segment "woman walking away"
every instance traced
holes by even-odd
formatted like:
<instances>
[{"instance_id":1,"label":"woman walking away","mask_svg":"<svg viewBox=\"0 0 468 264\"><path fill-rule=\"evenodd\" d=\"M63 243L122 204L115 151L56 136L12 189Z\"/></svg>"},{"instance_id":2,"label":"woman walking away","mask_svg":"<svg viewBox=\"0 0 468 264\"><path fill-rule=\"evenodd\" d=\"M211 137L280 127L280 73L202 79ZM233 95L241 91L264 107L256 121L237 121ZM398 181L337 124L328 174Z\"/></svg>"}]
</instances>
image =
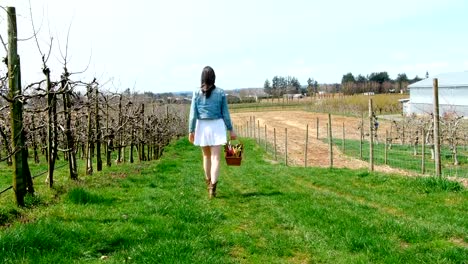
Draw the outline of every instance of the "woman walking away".
<instances>
[{"instance_id":1,"label":"woman walking away","mask_svg":"<svg viewBox=\"0 0 468 264\"><path fill-rule=\"evenodd\" d=\"M230 132L230 137L233 141L237 137L233 129L227 104L227 99L224 90L215 86L215 72L209 65L203 69L201 76L201 89L194 92L192 98L189 121L189 141L197 146L201 146L203 155L203 166L205 175L205 179L208 189L210 198L216 197L216 188L218 180L222 145L226 144L226 130Z\"/></svg>"}]
</instances>

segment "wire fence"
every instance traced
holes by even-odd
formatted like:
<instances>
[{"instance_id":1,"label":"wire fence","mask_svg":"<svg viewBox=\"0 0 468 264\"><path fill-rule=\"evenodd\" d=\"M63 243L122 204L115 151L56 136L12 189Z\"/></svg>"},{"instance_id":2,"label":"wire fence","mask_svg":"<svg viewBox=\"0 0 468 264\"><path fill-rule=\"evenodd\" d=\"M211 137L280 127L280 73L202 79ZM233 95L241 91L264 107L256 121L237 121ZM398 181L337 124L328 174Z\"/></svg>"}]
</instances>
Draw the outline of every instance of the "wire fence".
<instances>
[{"instance_id":1,"label":"wire fence","mask_svg":"<svg viewBox=\"0 0 468 264\"><path fill-rule=\"evenodd\" d=\"M34 179L47 173L48 173L48 171L44 171L42 172L37 174L33 176L32 175L32 179ZM12 184L11 186L8 187L1 191L0 190L0 195L1 195L7 191L13 188ZM59 169L68 165L68 163L66 163L59 166L56 166L54 170L55 172L58 168Z\"/></svg>"},{"instance_id":2,"label":"wire fence","mask_svg":"<svg viewBox=\"0 0 468 264\"><path fill-rule=\"evenodd\" d=\"M329 167L341 167L358 168L367 167L372 170L374 165L379 166L378 170L414 174L434 175L436 171L433 131L428 118L423 118L395 116L387 119L374 116L363 116L358 122L344 122L342 117L328 115L328 120L322 116L315 119L307 120L301 127L284 124L273 127L263 118L258 119L254 116L244 117L236 128L240 136L254 138L260 146L273 155L274 159L287 165ZM459 177L468 178L468 132L466 119L455 125L455 118L441 120L440 150L441 164L441 176Z\"/></svg>"}]
</instances>

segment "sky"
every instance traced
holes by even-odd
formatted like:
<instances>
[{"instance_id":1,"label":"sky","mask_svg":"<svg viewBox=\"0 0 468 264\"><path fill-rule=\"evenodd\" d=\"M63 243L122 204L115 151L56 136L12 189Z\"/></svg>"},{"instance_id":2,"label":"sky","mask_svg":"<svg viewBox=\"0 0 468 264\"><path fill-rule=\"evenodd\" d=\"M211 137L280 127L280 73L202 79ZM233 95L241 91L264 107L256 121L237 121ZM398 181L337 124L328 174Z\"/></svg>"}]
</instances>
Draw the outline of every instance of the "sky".
<instances>
[{"instance_id":1,"label":"sky","mask_svg":"<svg viewBox=\"0 0 468 264\"><path fill-rule=\"evenodd\" d=\"M295 76L304 86L310 77L320 83L340 83L342 76L350 72L354 75L385 71L394 79L400 73L406 73L409 78L424 77L427 71L431 76L441 73L468 71L468 35L465 31L468 27L468 0L351 0L290 0L286 1L270 0L163 0L31 0L31 10L29 0L1 0L0 7L15 6L18 17L19 53L21 57L23 85L42 80L41 54L51 50L48 65L57 81L63 69L65 51L67 51L67 69L74 74L71 79L89 82L95 77L108 90L120 92L130 87L131 91L156 93L192 91L200 87L200 75L204 66L212 66L217 74L216 85L225 89L264 87L265 80L270 80L275 76ZM0 10L0 35L6 40L7 21L4 10ZM33 37L32 20L36 29L40 51ZM5 57L5 48L0 48L0 56ZM4 74L6 68L0 68L0 74Z\"/></svg>"}]
</instances>

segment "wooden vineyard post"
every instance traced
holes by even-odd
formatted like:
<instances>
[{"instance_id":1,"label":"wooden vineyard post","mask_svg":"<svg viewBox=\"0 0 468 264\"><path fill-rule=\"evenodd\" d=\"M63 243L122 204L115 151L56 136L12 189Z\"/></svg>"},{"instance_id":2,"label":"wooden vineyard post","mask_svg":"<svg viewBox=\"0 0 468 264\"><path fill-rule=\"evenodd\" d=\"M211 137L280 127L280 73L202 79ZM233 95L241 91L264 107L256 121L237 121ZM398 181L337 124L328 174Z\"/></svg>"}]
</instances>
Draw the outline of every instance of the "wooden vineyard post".
<instances>
[{"instance_id":1,"label":"wooden vineyard post","mask_svg":"<svg viewBox=\"0 0 468 264\"><path fill-rule=\"evenodd\" d=\"M107 97L106 95L106 139L106 163L107 167L111 167L112 164L111 159L111 154L113 146L113 132L112 135L110 134L109 121L109 104L110 104L108 95Z\"/></svg>"},{"instance_id":2,"label":"wooden vineyard post","mask_svg":"<svg viewBox=\"0 0 468 264\"><path fill-rule=\"evenodd\" d=\"M316 138L319 139L319 119L317 116L316 123Z\"/></svg>"},{"instance_id":3,"label":"wooden vineyard post","mask_svg":"<svg viewBox=\"0 0 468 264\"><path fill-rule=\"evenodd\" d=\"M76 150L75 142L72 131L71 121L71 117L72 105L70 95L71 91L69 86L68 79L69 74L65 67L65 73L62 75L63 79L61 80L62 88L66 91L63 95L64 106L65 132L65 137L66 135L68 161L69 165L70 178L74 180L78 180L78 171L77 166L75 148Z\"/></svg>"},{"instance_id":4,"label":"wooden vineyard post","mask_svg":"<svg viewBox=\"0 0 468 264\"><path fill-rule=\"evenodd\" d=\"M259 144L261 143L260 128L260 124L258 119L257 122L257 137L258 135L257 143Z\"/></svg>"},{"instance_id":5,"label":"wooden vineyard post","mask_svg":"<svg viewBox=\"0 0 468 264\"><path fill-rule=\"evenodd\" d=\"M288 166L288 143L287 128L285 128L285 165Z\"/></svg>"},{"instance_id":6,"label":"wooden vineyard post","mask_svg":"<svg viewBox=\"0 0 468 264\"><path fill-rule=\"evenodd\" d=\"M50 78L50 68L46 67L44 62L43 70L46 80L47 106L47 154L46 158L48 163L48 172L46 181L52 189L54 183L53 174L55 166L55 162L57 157L57 126L56 107L57 103L56 96L52 89L52 84Z\"/></svg>"},{"instance_id":7,"label":"wooden vineyard post","mask_svg":"<svg viewBox=\"0 0 468 264\"><path fill-rule=\"evenodd\" d=\"M249 133L250 131L249 137L252 138L254 137L253 124L253 116L250 116L249 125Z\"/></svg>"},{"instance_id":8,"label":"wooden vineyard post","mask_svg":"<svg viewBox=\"0 0 468 264\"><path fill-rule=\"evenodd\" d=\"M387 143L388 145L388 130L386 130L385 142L384 147L384 164L387 165L388 163L388 148Z\"/></svg>"},{"instance_id":9,"label":"wooden vineyard post","mask_svg":"<svg viewBox=\"0 0 468 264\"><path fill-rule=\"evenodd\" d=\"M363 157L363 145L364 133L363 129L364 131L364 113L362 113L361 116L361 123L360 128L361 126L360 133L360 158L362 161Z\"/></svg>"},{"instance_id":10,"label":"wooden vineyard post","mask_svg":"<svg viewBox=\"0 0 468 264\"><path fill-rule=\"evenodd\" d=\"M8 47L9 45L7 61L8 69L8 80L10 104L11 136L12 153L14 153L12 158L13 164L13 188L15 195L17 206L25 206L24 199L26 192L34 194L32 179L27 159L28 155L27 151L25 134L23 130L23 102L20 96L22 95L21 84L20 59L17 53L17 36L16 15L16 11L14 7L7 7L8 22Z\"/></svg>"},{"instance_id":11,"label":"wooden vineyard post","mask_svg":"<svg viewBox=\"0 0 468 264\"><path fill-rule=\"evenodd\" d=\"M95 124L96 134L95 132L96 138L95 137L96 145L96 151L97 171L102 171L102 167L101 146L101 136L102 134L100 126L99 102L99 98L98 85L96 85L95 90Z\"/></svg>"},{"instance_id":12,"label":"wooden vineyard post","mask_svg":"<svg viewBox=\"0 0 468 264\"><path fill-rule=\"evenodd\" d=\"M344 155L345 153L345 124L343 121L342 128L342 149Z\"/></svg>"},{"instance_id":13,"label":"wooden vineyard post","mask_svg":"<svg viewBox=\"0 0 468 264\"><path fill-rule=\"evenodd\" d=\"M401 144L404 145L405 145L405 125L403 122L402 129L402 135Z\"/></svg>"},{"instance_id":14,"label":"wooden vineyard post","mask_svg":"<svg viewBox=\"0 0 468 264\"><path fill-rule=\"evenodd\" d=\"M277 151L276 136L276 129L275 127L273 131L274 141L274 157L276 161L277 159Z\"/></svg>"},{"instance_id":15,"label":"wooden vineyard post","mask_svg":"<svg viewBox=\"0 0 468 264\"><path fill-rule=\"evenodd\" d=\"M145 161L145 154L144 150L145 142L145 106L143 102L141 105L139 116L141 121L141 127L140 136L141 138L139 144L139 160L142 161L142 160ZM168 113L168 108L166 108L167 110Z\"/></svg>"},{"instance_id":16,"label":"wooden vineyard post","mask_svg":"<svg viewBox=\"0 0 468 264\"><path fill-rule=\"evenodd\" d=\"M308 144L308 130L309 126L307 123L306 128L305 144L304 159L304 167L307 167L307 160Z\"/></svg>"},{"instance_id":17,"label":"wooden vineyard post","mask_svg":"<svg viewBox=\"0 0 468 264\"><path fill-rule=\"evenodd\" d=\"M253 130L253 138L256 139L256 126L255 117L254 115L252 124Z\"/></svg>"},{"instance_id":18,"label":"wooden vineyard post","mask_svg":"<svg viewBox=\"0 0 468 264\"><path fill-rule=\"evenodd\" d=\"M131 138L130 142L129 157L129 161L130 163L134 163L134 158L133 154L135 141L135 129L133 128L131 128ZM159 156L162 154L160 153L157 155ZM161 150L161 145L160 147L160 152Z\"/></svg>"},{"instance_id":19,"label":"wooden vineyard post","mask_svg":"<svg viewBox=\"0 0 468 264\"><path fill-rule=\"evenodd\" d=\"M333 168L333 147L332 132L331 119L331 115L329 112L328 117L328 125L327 123L328 131L327 135L328 133L329 148L329 152L330 168Z\"/></svg>"},{"instance_id":20,"label":"wooden vineyard post","mask_svg":"<svg viewBox=\"0 0 468 264\"><path fill-rule=\"evenodd\" d=\"M373 145L373 140L374 136L373 131L373 105L372 98L369 98L369 169L370 171L374 171L374 160L373 156L374 152Z\"/></svg>"},{"instance_id":21,"label":"wooden vineyard post","mask_svg":"<svg viewBox=\"0 0 468 264\"><path fill-rule=\"evenodd\" d=\"M86 175L92 175L93 173L93 165L92 163L94 147L93 146L94 138L92 126L92 108L91 104L92 90L92 85L88 83L87 88L88 103L87 107L88 109L87 124L87 133L86 164Z\"/></svg>"},{"instance_id":22,"label":"wooden vineyard post","mask_svg":"<svg viewBox=\"0 0 468 264\"><path fill-rule=\"evenodd\" d=\"M434 100L433 104L434 110L433 116L434 126L434 130L433 137L434 135L434 140L435 164L435 168L436 176L441 177L441 166L440 147L439 126L439 108L438 87L438 79L434 77L433 82L433 86Z\"/></svg>"},{"instance_id":23,"label":"wooden vineyard post","mask_svg":"<svg viewBox=\"0 0 468 264\"><path fill-rule=\"evenodd\" d=\"M421 145L422 150L421 165L421 173L424 174L425 174L425 139L424 141L425 135L425 130L426 129L422 128L421 137L422 138Z\"/></svg>"}]
</instances>

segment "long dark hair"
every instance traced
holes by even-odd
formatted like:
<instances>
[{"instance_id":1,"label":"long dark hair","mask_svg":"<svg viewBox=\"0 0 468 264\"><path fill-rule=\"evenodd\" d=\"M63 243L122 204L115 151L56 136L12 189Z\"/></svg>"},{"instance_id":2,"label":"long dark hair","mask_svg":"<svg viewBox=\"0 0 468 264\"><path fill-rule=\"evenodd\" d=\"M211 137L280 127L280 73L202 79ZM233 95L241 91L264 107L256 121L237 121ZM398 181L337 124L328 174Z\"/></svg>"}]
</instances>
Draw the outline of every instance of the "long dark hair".
<instances>
[{"instance_id":1,"label":"long dark hair","mask_svg":"<svg viewBox=\"0 0 468 264\"><path fill-rule=\"evenodd\" d=\"M212 91L217 87L213 84L215 84L215 80L216 78L215 73L212 67L208 66L205 66L203 70L201 76L201 89L203 94L208 98L210 97Z\"/></svg>"}]
</instances>

